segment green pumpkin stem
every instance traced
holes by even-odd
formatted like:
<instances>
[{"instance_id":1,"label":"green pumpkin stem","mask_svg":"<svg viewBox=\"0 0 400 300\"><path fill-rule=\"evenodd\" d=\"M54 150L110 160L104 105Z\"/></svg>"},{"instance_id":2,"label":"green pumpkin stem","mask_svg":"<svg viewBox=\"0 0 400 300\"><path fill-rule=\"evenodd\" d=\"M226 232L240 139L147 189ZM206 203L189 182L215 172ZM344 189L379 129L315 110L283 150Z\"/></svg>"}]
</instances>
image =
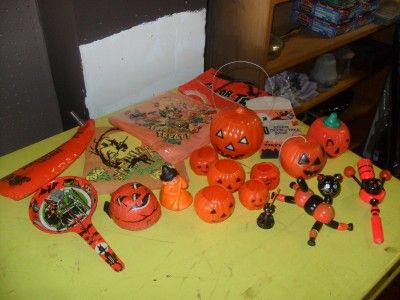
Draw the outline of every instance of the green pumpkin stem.
<instances>
[{"instance_id":1,"label":"green pumpkin stem","mask_svg":"<svg viewBox=\"0 0 400 300\"><path fill-rule=\"evenodd\" d=\"M341 121L337 118L337 114L338 113L332 112L329 116L325 118L323 122L325 126L329 127L330 128L340 128L341 125Z\"/></svg>"}]
</instances>

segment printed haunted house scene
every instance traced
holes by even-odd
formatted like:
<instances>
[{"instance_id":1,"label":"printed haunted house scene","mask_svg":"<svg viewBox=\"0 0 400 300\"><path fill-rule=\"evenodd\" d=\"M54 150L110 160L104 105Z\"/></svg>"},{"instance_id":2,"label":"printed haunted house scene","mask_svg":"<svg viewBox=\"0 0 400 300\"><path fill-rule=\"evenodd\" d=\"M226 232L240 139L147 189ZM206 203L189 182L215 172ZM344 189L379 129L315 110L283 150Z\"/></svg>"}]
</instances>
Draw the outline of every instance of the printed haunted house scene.
<instances>
[{"instance_id":1,"label":"printed haunted house scene","mask_svg":"<svg viewBox=\"0 0 400 300\"><path fill-rule=\"evenodd\" d=\"M82 222L88 215L90 211L91 205L90 199L85 195L83 190L72 188L62 188L64 189L52 191L43 204L41 209L40 216L43 224L51 230L62 231Z\"/></svg>"}]
</instances>

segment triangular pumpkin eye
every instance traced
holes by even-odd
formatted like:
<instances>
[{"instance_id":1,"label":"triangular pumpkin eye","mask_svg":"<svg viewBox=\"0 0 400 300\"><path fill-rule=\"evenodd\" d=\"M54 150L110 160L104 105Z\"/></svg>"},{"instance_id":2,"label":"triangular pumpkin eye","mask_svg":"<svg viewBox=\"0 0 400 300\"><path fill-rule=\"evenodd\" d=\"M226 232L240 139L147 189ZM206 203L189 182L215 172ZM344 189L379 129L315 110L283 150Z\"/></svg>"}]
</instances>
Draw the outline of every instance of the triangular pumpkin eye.
<instances>
[{"instance_id":1,"label":"triangular pumpkin eye","mask_svg":"<svg viewBox=\"0 0 400 300\"><path fill-rule=\"evenodd\" d=\"M309 164L310 162L309 158L308 158L307 154L303 153L300 157L298 161L299 166L300 165Z\"/></svg>"},{"instance_id":2,"label":"triangular pumpkin eye","mask_svg":"<svg viewBox=\"0 0 400 300\"><path fill-rule=\"evenodd\" d=\"M223 131L221 130L220 130L216 133L216 137L217 135L218 137L223 139L224 137Z\"/></svg>"},{"instance_id":3,"label":"triangular pumpkin eye","mask_svg":"<svg viewBox=\"0 0 400 300\"><path fill-rule=\"evenodd\" d=\"M313 165L320 165L321 163L321 162L319 158L318 158L314 161Z\"/></svg>"},{"instance_id":4,"label":"triangular pumpkin eye","mask_svg":"<svg viewBox=\"0 0 400 300\"><path fill-rule=\"evenodd\" d=\"M230 151L234 151L235 150L232 144L229 144L224 148Z\"/></svg>"},{"instance_id":5,"label":"triangular pumpkin eye","mask_svg":"<svg viewBox=\"0 0 400 300\"><path fill-rule=\"evenodd\" d=\"M238 142L241 144L248 144L248 141L246 137L244 137Z\"/></svg>"},{"instance_id":6,"label":"triangular pumpkin eye","mask_svg":"<svg viewBox=\"0 0 400 300\"><path fill-rule=\"evenodd\" d=\"M140 183L136 182L135 181L132 185L133 188L136 189L137 189L142 186Z\"/></svg>"}]
</instances>

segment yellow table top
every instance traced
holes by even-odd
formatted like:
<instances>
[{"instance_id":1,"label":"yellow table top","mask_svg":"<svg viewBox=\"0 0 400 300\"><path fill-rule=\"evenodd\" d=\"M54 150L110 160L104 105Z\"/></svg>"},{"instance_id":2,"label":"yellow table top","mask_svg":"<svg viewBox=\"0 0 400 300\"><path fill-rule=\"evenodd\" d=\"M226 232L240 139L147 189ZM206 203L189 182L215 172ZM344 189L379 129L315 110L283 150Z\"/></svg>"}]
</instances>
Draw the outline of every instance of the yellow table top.
<instances>
[{"instance_id":1,"label":"yellow table top","mask_svg":"<svg viewBox=\"0 0 400 300\"><path fill-rule=\"evenodd\" d=\"M232 216L222 223L210 224L203 222L196 214L192 205L188 209L178 212L169 211L162 207L162 218L153 226L145 230L136 232L124 230L116 226L102 210L104 201L109 200L109 195L100 195L97 209L92 218L92 222L125 264L125 270L119 273L115 272L95 254L91 248L75 233L52 235L40 231L33 226L28 216L28 207L31 196L17 202L0 196L0 299L114 299L118 297L139 299L360 299L377 291L399 272L400 250L400 182L394 178L385 184L387 194L384 202L380 206L385 238L385 242L380 245L373 244L370 223L370 207L358 199L359 188L352 179L345 178L342 184L342 192L334 201L337 221L354 223L354 231L340 232L324 226L319 234L316 247L307 246L308 232L315 221L298 206L276 201L275 226L269 230L260 229L255 223L260 211L249 211L241 205L235 192L236 207ZM76 130L70 130L0 158L0 178L53 149L71 137ZM355 167L359 157L349 151L339 158L328 161L323 174L343 173L344 166L351 165ZM198 190L207 185L206 178L194 175L186 161L187 170L190 177L189 191L194 195ZM81 176L84 160L83 155L61 175ZM293 180L281 170L281 193L292 194L289 183ZM260 160L257 155L241 161L249 178L250 167ZM97 120L97 126L108 125L107 118ZM311 188L316 191L316 179L307 181ZM271 160L278 166L279 160Z\"/></svg>"}]
</instances>

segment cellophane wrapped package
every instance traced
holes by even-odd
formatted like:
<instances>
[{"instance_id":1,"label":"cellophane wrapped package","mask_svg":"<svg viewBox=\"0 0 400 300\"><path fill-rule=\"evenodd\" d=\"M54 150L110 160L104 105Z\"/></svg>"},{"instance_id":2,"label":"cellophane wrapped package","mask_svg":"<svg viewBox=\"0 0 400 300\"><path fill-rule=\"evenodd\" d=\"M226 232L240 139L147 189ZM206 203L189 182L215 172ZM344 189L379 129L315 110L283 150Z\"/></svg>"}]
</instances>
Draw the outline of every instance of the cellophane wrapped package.
<instances>
[{"instance_id":1,"label":"cellophane wrapped package","mask_svg":"<svg viewBox=\"0 0 400 300\"><path fill-rule=\"evenodd\" d=\"M254 98L269 95L262 89L257 87L250 83L235 81L225 78L220 74L216 74L218 71L213 68L209 69L192 80L178 87L178 90L182 93L194 99L195 100L217 108L234 107L238 105L246 106L247 101Z\"/></svg>"},{"instance_id":2,"label":"cellophane wrapped package","mask_svg":"<svg viewBox=\"0 0 400 300\"><path fill-rule=\"evenodd\" d=\"M113 125L135 136L152 149L160 154L163 159L171 164L175 164L190 156L191 152L209 143L210 139L209 135L210 123L218 109L213 108L208 105L194 100L189 97L178 92L169 91L153 97L144 102L132 105L109 119Z\"/></svg>"}]
</instances>

